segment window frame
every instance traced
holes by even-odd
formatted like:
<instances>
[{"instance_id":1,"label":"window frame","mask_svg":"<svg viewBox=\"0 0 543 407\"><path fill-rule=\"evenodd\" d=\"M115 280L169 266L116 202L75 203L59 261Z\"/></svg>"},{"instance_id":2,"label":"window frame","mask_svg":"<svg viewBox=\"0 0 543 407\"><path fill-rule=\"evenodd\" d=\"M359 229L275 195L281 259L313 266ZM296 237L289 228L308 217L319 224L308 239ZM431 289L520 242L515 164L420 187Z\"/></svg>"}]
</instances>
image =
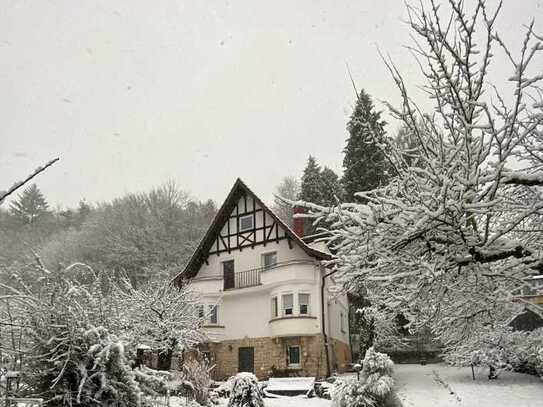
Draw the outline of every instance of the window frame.
<instances>
[{"instance_id":1,"label":"window frame","mask_svg":"<svg viewBox=\"0 0 543 407\"><path fill-rule=\"evenodd\" d=\"M217 304L208 304L209 315L207 323L210 325L219 325L219 305ZM215 319L215 322L213 322L213 319Z\"/></svg>"},{"instance_id":2,"label":"window frame","mask_svg":"<svg viewBox=\"0 0 543 407\"><path fill-rule=\"evenodd\" d=\"M254 229L254 218L253 214L248 214L250 215L244 215L239 217L239 232L246 232ZM242 225L244 219L250 219L251 223L251 226L248 228L243 228Z\"/></svg>"},{"instance_id":3,"label":"window frame","mask_svg":"<svg viewBox=\"0 0 543 407\"><path fill-rule=\"evenodd\" d=\"M277 251L269 251L271 252L266 252L261 254L261 262L262 268L267 269L269 269L277 265ZM275 257L275 261L273 264L267 265L266 264L265 260L267 256L271 256L269 255L274 255Z\"/></svg>"},{"instance_id":4,"label":"window frame","mask_svg":"<svg viewBox=\"0 0 543 407\"><path fill-rule=\"evenodd\" d=\"M311 294L306 292L299 292L297 293L298 301L298 315L308 316L311 315ZM307 296L307 303L303 305L307 306L306 307L306 312L302 313L302 304L299 297L303 295Z\"/></svg>"},{"instance_id":5,"label":"window frame","mask_svg":"<svg viewBox=\"0 0 543 407\"><path fill-rule=\"evenodd\" d=\"M301 368L302 351L301 346L302 345L287 345L287 366L290 368ZM291 354L290 350L293 348L297 348L298 350L298 362L296 363L292 363L291 360Z\"/></svg>"},{"instance_id":6,"label":"window frame","mask_svg":"<svg viewBox=\"0 0 543 407\"><path fill-rule=\"evenodd\" d=\"M271 297L271 318L278 318L279 316L279 299L277 295Z\"/></svg>"},{"instance_id":7,"label":"window frame","mask_svg":"<svg viewBox=\"0 0 543 407\"><path fill-rule=\"evenodd\" d=\"M295 307L294 300L294 293L290 292L292 293L285 293L281 294L281 316L285 317L289 317L294 316ZM284 300L286 296L290 296L291 298L291 308L290 306L291 313L289 314L286 313L285 302Z\"/></svg>"}]
</instances>

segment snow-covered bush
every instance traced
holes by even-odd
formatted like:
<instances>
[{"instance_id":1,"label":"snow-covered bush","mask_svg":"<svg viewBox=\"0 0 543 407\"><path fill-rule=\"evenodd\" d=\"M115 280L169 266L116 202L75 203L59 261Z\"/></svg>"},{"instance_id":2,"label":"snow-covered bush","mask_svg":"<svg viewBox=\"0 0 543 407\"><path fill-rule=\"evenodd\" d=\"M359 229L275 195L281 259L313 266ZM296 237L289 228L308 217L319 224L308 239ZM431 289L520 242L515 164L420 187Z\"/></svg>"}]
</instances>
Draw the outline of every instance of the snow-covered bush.
<instances>
[{"instance_id":1,"label":"snow-covered bush","mask_svg":"<svg viewBox=\"0 0 543 407\"><path fill-rule=\"evenodd\" d=\"M497 378L501 370L510 370L537 375L543 375L543 363L539 356L543 349L543 327L530 332L520 331L514 331L508 326L488 326L480 328L464 342L448 346L445 350L445 361L453 365L462 366L485 366L490 369L489 378Z\"/></svg>"},{"instance_id":2,"label":"snow-covered bush","mask_svg":"<svg viewBox=\"0 0 543 407\"><path fill-rule=\"evenodd\" d=\"M264 407L261 391L256 376L251 373L243 372L237 374L232 381L232 388L228 404L228 407Z\"/></svg>"},{"instance_id":3,"label":"snow-covered bush","mask_svg":"<svg viewBox=\"0 0 543 407\"><path fill-rule=\"evenodd\" d=\"M382 376L392 376L394 364L388 355L379 352L375 352L374 348L370 348L366 353L363 362L362 374L366 376L366 377L375 374Z\"/></svg>"},{"instance_id":4,"label":"snow-covered bush","mask_svg":"<svg viewBox=\"0 0 543 407\"><path fill-rule=\"evenodd\" d=\"M181 378L186 382L191 383L192 386L191 393L192 398L201 405L205 405L209 404L209 390L211 379L207 362L202 359L188 359L183 364L182 373Z\"/></svg>"},{"instance_id":5,"label":"snow-covered bush","mask_svg":"<svg viewBox=\"0 0 543 407\"><path fill-rule=\"evenodd\" d=\"M362 376L360 381L353 379L346 381L338 380L333 391L332 399L334 407L382 407L386 406L387 401L392 395L394 382L392 378L393 367L393 363L390 358L386 354L375 352L373 348L369 348L363 362Z\"/></svg>"}]
</instances>

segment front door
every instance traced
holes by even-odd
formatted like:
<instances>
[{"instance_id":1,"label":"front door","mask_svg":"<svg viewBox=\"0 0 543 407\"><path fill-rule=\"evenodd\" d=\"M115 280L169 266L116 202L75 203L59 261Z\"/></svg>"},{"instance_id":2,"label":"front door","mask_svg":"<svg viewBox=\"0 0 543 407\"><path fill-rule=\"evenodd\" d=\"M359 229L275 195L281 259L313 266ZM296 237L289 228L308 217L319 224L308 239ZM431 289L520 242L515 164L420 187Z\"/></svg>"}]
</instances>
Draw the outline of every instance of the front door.
<instances>
[{"instance_id":1,"label":"front door","mask_svg":"<svg viewBox=\"0 0 543 407\"><path fill-rule=\"evenodd\" d=\"M238 372L247 372L254 373L254 347L240 347L238 351Z\"/></svg>"}]
</instances>

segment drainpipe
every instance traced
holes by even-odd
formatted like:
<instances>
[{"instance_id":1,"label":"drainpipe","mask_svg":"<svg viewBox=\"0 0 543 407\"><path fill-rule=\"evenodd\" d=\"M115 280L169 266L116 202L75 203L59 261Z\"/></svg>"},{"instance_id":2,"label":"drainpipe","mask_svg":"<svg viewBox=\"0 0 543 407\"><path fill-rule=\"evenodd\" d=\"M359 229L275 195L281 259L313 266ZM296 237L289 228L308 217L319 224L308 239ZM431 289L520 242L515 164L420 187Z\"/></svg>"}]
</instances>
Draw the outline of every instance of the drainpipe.
<instances>
[{"instance_id":1,"label":"drainpipe","mask_svg":"<svg viewBox=\"0 0 543 407\"><path fill-rule=\"evenodd\" d=\"M325 279L335 273L336 271L331 272L323 275L321 283L321 315L322 333L324 341L325 354L326 362L326 377L329 377L331 373L330 370L330 359L328 341L328 337L326 333L325 312Z\"/></svg>"}]
</instances>

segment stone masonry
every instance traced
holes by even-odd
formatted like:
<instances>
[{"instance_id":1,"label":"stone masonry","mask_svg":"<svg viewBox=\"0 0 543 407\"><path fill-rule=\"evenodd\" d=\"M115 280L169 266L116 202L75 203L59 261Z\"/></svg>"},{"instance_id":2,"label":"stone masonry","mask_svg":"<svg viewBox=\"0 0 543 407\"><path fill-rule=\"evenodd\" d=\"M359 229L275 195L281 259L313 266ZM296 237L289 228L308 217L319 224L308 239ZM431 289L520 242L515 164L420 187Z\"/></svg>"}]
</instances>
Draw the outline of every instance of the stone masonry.
<instances>
[{"instance_id":1,"label":"stone masonry","mask_svg":"<svg viewBox=\"0 0 543 407\"><path fill-rule=\"evenodd\" d=\"M211 374L215 380L223 380L238 373L238 348L243 347L254 347L254 373L260 380L272 376L274 370L291 375L324 377L326 373L324 343L322 335L313 336L307 336L276 338L266 337L237 339L239 340L226 340L219 343L208 343L200 346L200 350L209 352L211 357L211 363L216 365ZM350 350L349 345L334 339L330 339L330 359L332 371L344 372L350 362ZM301 361L300 368L288 368L287 363L287 346L299 345L301 352Z\"/></svg>"}]
</instances>

